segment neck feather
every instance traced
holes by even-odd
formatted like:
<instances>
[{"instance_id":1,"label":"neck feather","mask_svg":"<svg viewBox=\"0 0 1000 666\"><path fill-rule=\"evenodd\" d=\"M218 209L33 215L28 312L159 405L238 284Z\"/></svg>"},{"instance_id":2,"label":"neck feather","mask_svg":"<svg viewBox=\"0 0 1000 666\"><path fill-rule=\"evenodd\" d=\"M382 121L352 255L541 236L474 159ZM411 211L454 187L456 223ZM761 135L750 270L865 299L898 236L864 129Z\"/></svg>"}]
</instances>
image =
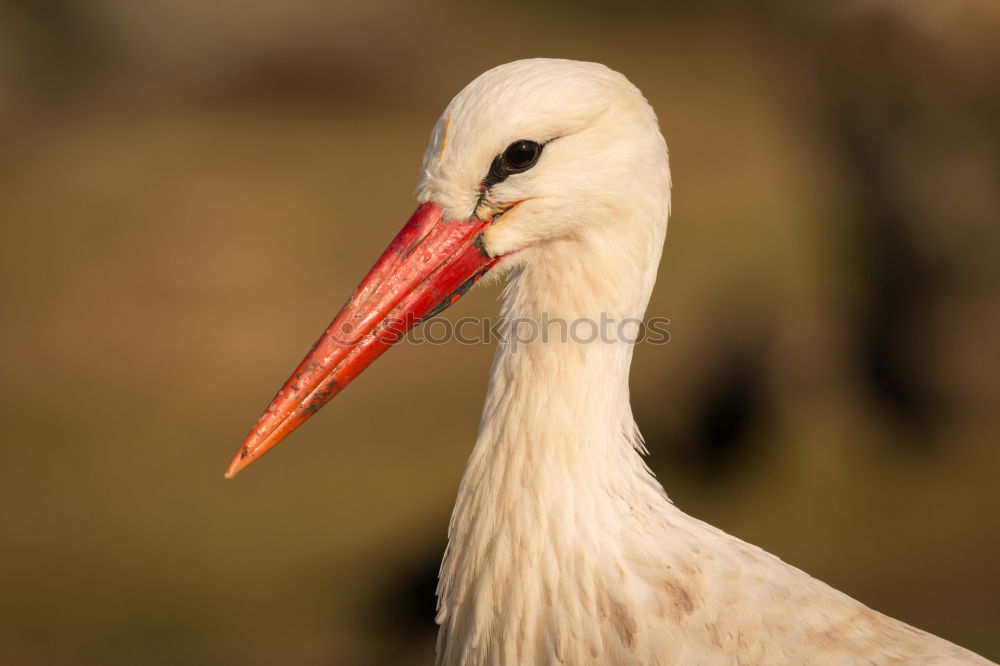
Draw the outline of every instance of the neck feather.
<instances>
[{"instance_id":1,"label":"neck feather","mask_svg":"<svg viewBox=\"0 0 1000 666\"><path fill-rule=\"evenodd\" d=\"M449 532L449 548L442 566L438 595L442 642L450 632L476 633L495 625L497 613L507 614L518 601L495 595L525 589L509 579L516 575L538 578L530 585L556 579L525 564L547 558L550 563L580 549L597 550L614 541L607 534L621 523L615 512L651 511L669 502L641 458L642 445L629 406L628 378L635 332L645 310L659 257L660 238L637 239L636 247L609 254L607 240L599 237L555 242L512 273L501 300L501 314L510 327L506 342L496 351L478 437L459 490ZM622 329L628 339L621 338L617 328L626 319L632 321Z\"/></svg>"}]
</instances>

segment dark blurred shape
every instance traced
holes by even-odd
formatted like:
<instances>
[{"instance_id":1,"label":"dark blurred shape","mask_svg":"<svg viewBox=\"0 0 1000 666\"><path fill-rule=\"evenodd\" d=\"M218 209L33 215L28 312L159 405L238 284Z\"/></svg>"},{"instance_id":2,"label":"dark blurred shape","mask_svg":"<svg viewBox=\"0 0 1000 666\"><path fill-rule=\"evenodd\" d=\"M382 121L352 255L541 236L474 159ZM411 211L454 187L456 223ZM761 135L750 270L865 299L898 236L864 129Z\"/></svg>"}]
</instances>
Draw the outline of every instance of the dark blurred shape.
<instances>
[{"instance_id":1,"label":"dark blurred shape","mask_svg":"<svg viewBox=\"0 0 1000 666\"><path fill-rule=\"evenodd\" d=\"M755 427L759 426L765 402L765 381L763 355L761 348L732 347L724 352L725 360L704 388L698 407L693 416L693 429L685 446L680 447L681 462L693 467L709 480L720 480L742 463L761 453L753 449Z\"/></svg>"},{"instance_id":2,"label":"dark blurred shape","mask_svg":"<svg viewBox=\"0 0 1000 666\"><path fill-rule=\"evenodd\" d=\"M90 15L83 4L61 0L7 0L8 21L12 37L23 45L21 52L26 60L19 64L24 73L18 80L25 88L22 92L42 103L53 103L67 100L79 95L108 62L105 37L90 19Z\"/></svg>"},{"instance_id":3,"label":"dark blurred shape","mask_svg":"<svg viewBox=\"0 0 1000 666\"><path fill-rule=\"evenodd\" d=\"M397 637L399 641L433 640L437 630L432 611L436 604L436 592L439 568L444 550L444 544L435 543L419 555L408 559L403 566L393 571L377 594L372 595L373 602L369 610L373 620L389 635Z\"/></svg>"},{"instance_id":4,"label":"dark blurred shape","mask_svg":"<svg viewBox=\"0 0 1000 666\"><path fill-rule=\"evenodd\" d=\"M854 3L854 8L814 15L795 26L807 28L785 33L802 39L820 86L822 114L832 147L842 164L844 180L855 214L843 220L841 244L843 262L856 266L859 278L867 283L855 321L855 362L875 402L910 435L897 440L911 449L931 447L931 439L921 435L942 418L943 397L934 377L939 349L919 345L942 302L958 293L973 293L985 287L967 278L992 272L983 262L995 262L999 248L997 234L982 235L1000 219L1000 209L973 205L962 196L982 197L976 182L962 183L970 164L993 171L992 183L1000 182L1000 90L995 73L1000 70L1000 51L990 33L989 15L977 15L985 6L979 3L894 3ZM934 241L943 227L950 227L951 248Z\"/></svg>"},{"instance_id":5,"label":"dark blurred shape","mask_svg":"<svg viewBox=\"0 0 1000 666\"><path fill-rule=\"evenodd\" d=\"M858 320L857 360L874 398L901 423L916 433L933 418L935 406L927 394L928 388L919 366L913 362L912 333L921 323L922 300L935 278L927 261L912 244L905 209L899 199L906 196L893 185L893 170L877 139L859 127L859 116L845 113L835 118L834 135L847 167L848 180L861 213L852 223L858 225L857 234L865 237L866 254L858 259L862 270L869 281L868 298ZM913 436L909 441L917 443L925 440Z\"/></svg>"},{"instance_id":6,"label":"dark blurred shape","mask_svg":"<svg viewBox=\"0 0 1000 666\"><path fill-rule=\"evenodd\" d=\"M756 434L766 409L765 354L761 339L725 342L718 351L718 355L697 386L687 389L695 395L690 400L691 406L681 420L676 421L651 401L641 399L635 407L636 420L653 455L650 463L656 468L680 467L688 478L712 485L729 478L745 464L762 454L754 448Z\"/></svg>"}]
</instances>

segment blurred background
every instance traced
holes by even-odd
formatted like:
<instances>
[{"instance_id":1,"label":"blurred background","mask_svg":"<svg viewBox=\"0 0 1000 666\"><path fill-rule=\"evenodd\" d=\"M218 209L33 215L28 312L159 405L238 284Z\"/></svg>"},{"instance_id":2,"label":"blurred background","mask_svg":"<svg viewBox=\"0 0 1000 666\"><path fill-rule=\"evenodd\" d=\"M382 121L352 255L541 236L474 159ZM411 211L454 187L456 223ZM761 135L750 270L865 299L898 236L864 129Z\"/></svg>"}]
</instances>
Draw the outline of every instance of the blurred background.
<instances>
[{"instance_id":1,"label":"blurred background","mask_svg":"<svg viewBox=\"0 0 1000 666\"><path fill-rule=\"evenodd\" d=\"M409 2L122 0L3 0L0 4L0 368L0 535L0 661L6 664L424 664L433 661L435 576L457 485L474 438L492 347L402 344L265 461L230 483L221 478L226 463L264 406L411 211L420 161L431 127L450 98L487 67L523 57L548 56L600 61L623 72L643 90L659 114L674 169L674 214L649 316L670 317L670 345L638 347L633 375L634 410L652 453L649 462L681 508L778 555L876 608L1000 660L1000 381L1000 4L994 0L707 1ZM498 290L490 286L465 298L444 316L492 315Z\"/></svg>"}]
</instances>

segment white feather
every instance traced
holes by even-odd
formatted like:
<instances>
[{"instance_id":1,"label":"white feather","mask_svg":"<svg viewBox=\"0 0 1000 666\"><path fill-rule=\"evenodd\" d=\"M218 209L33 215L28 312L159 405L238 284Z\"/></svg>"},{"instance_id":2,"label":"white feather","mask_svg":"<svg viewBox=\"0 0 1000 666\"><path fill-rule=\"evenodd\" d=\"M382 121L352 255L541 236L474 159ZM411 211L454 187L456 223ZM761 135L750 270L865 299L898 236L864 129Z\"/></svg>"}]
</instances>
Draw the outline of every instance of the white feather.
<instances>
[{"instance_id":1,"label":"white feather","mask_svg":"<svg viewBox=\"0 0 1000 666\"><path fill-rule=\"evenodd\" d=\"M970 652L871 610L773 556L680 512L669 500L640 457L642 445L631 414L627 382L633 347L626 342L561 343L557 334L545 342L501 346L495 356L479 433L458 493L440 577L438 662L445 665L588 664L989 663ZM485 234L486 248L507 270L509 279L501 300L502 316L510 320L636 318L643 316L656 275L670 207L670 178L666 147L653 110L626 78L598 64L539 59L506 64L481 75L452 101L435 128L425 159L417 198L438 202L449 216L467 217L480 205L506 211ZM538 165L491 188L481 203L479 186L492 159L519 138L547 142Z\"/></svg>"}]
</instances>

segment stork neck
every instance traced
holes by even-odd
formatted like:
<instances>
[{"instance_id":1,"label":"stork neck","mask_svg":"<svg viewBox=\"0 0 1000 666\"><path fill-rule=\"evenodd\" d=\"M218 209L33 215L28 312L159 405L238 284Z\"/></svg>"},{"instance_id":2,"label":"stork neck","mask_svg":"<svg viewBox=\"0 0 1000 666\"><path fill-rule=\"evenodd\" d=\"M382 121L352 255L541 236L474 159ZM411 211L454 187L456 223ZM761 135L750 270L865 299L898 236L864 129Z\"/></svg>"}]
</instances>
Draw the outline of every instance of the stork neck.
<instances>
[{"instance_id":1,"label":"stork neck","mask_svg":"<svg viewBox=\"0 0 1000 666\"><path fill-rule=\"evenodd\" d=\"M633 344L615 336L605 339L563 338L560 320L567 322L641 317L651 288L659 249L646 244L645 273L635 266L639 262L624 263L599 252L600 244L567 243L545 249L550 255L525 265L512 275L502 298L501 314L515 327L517 321L535 321L540 330L547 314L550 337L510 337L496 351L478 437L461 483L449 531L449 549L442 566L438 594L442 638L453 632L482 630L498 605L516 604L508 577L519 571L543 577L556 574L530 568L529 560L557 561L586 551L588 562L602 557L599 551L619 541L618 535L605 536L627 524L625 516L651 511L668 503L662 490L649 473L636 448L641 448L629 405L628 378ZM550 591L558 585L555 578L536 581ZM507 590L504 599L495 598L489 590Z\"/></svg>"},{"instance_id":2,"label":"stork neck","mask_svg":"<svg viewBox=\"0 0 1000 666\"><path fill-rule=\"evenodd\" d=\"M598 487L631 492L631 485L648 483L649 474L636 449L642 449L630 410L628 381L634 341L652 287L660 246L638 238L634 249L617 240L618 253L606 250L617 246L597 237L550 244L512 275L502 297L501 314L508 324L507 339L496 352L477 442L460 489L456 514L490 500L501 513L518 501L526 487L534 489L534 502L544 493L588 492ZM587 481L579 483L547 483L551 479L574 478Z\"/></svg>"},{"instance_id":3,"label":"stork neck","mask_svg":"<svg viewBox=\"0 0 1000 666\"><path fill-rule=\"evenodd\" d=\"M522 336L514 329L496 351L478 437L461 483L449 530L449 547L441 570L438 594L439 651L448 644L443 663L460 663L446 637L461 634L474 646L500 618L516 618L520 624L525 600L539 589L551 596L559 586L558 570L540 563L569 562L616 562L611 551L638 517L663 511L670 503L639 455L640 441L629 406L628 375L634 345L616 334L592 339L582 334L588 323L577 323L579 337L572 336L574 322L597 322L642 317L650 293L662 243L663 225L635 238L568 240L544 246L511 276L502 298L501 313L512 328L522 321L536 323L538 335Z\"/></svg>"}]
</instances>

